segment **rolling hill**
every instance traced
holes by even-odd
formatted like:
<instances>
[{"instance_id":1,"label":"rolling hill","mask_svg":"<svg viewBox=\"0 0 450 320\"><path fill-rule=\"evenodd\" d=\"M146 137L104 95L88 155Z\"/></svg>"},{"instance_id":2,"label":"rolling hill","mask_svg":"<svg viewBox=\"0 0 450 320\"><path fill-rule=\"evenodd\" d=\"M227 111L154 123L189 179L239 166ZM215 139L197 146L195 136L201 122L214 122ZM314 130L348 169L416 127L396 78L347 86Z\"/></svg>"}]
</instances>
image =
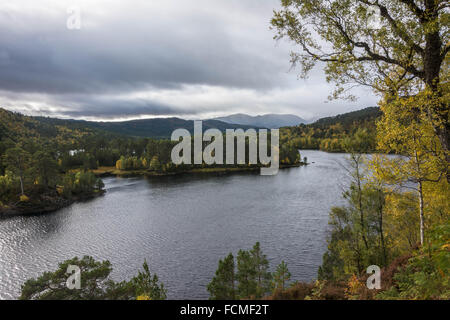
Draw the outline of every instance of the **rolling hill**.
<instances>
[{"instance_id":1,"label":"rolling hill","mask_svg":"<svg viewBox=\"0 0 450 320\"><path fill-rule=\"evenodd\" d=\"M23 135L29 136L58 137L62 140L82 135L103 134L123 135L137 137L160 138L170 138L171 134L175 129L184 128L193 133L194 121L177 118L166 118L146 119L117 122L101 122L78 120L26 116L0 108L0 136L13 132L11 138ZM332 117L322 118L311 124L300 124L296 121L304 121L300 117L288 115L270 115L253 117L242 114L238 114L227 117L203 121L203 129L216 128L220 130L241 128L245 130L252 128L275 128L281 125L283 120L283 126L291 129L301 135L300 132L312 130L328 130L338 124L344 128L343 133L347 133L357 127L365 127L374 128L375 119L381 117L381 111L376 106ZM288 125L290 121L296 125ZM233 123L237 121L246 123ZM66 133L67 129L70 134Z\"/></svg>"},{"instance_id":2,"label":"rolling hill","mask_svg":"<svg viewBox=\"0 0 450 320\"><path fill-rule=\"evenodd\" d=\"M308 126L315 127L327 127L333 125L335 125L339 123L344 126L349 126L355 123L366 122L373 122L382 116L382 112L379 107L368 107L363 109L355 111L337 115L337 116L321 118Z\"/></svg>"},{"instance_id":3,"label":"rolling hill","mask_svg":"<svg viewBox=\"0 0 450 320\"><path fill-rule=\"evenodd\" d=\"M306 122L305 120L295 115L285 114L269 114L256 116L252 116L244 114L234 114L229 116L216 118L214 120L222 121L231 124L239 124L267 128L278 128L290 126L295 126Z\"/></svg>"},{"instance_id":4,"label":"rolling hill","mask_svg":"<svg viewBox=\"0 0 450 320\"><path fill-rule=\"evenodd\" d=\"M163 118L145 119L117 122L100 122L77 120L66 120L43 117L33 117L42 123L58 125L64 125L70 127L83 127L100 130L116 134L138 137L159 138L170 138L173 131L179 128L183 128L186 129L192 133L194 129L194 121L177 118ZM216 120L206 120L202 122L203 130L214 128L224 131L227 129L236 129L241 128L245 130L252 128L260 128L254 126L238 125L230 124Z\"/></svg>"},{"instance_id":5,"label":"rolling hill","mask_svg":"<svg viewBox=\"0 0 450 320\"><path fill-rule=\"evenodd\" d=\"M381 110L377 107L370 107L364 109L339 115L332 117L328 117L320 119L313 123L283 128L282 133L282 137L295 145L298 149L316 149L333 152L346 152L345 143L346 139L352 139L357 135L362 138L363 136L369 151L375 151L376 147L376 122L382 115Z\"/></svg>"}]
</instances>

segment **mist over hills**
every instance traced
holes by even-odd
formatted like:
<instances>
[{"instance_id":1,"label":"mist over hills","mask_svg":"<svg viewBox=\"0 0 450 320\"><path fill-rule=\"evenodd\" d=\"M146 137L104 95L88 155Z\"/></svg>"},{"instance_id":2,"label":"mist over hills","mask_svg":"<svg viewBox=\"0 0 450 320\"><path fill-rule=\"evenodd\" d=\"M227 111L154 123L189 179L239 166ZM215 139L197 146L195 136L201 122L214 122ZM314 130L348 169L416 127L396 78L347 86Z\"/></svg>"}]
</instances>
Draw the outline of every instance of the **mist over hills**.
<instances>
[{"instance_id":1,"label":"mist over hills","mask_svg":"<svg viewBox=\"0 0 450 320\"><path fill-rule=\"evenodd\" d=\"M279 128L289 126L295 126L306 122L307 121L295 115L289 114L268 114L264 115L252 116L245 114L239 113L224 117L213 118L217 120L232 124L240 124L244 125L260 127L272 129L273 128Z\"/></svg>"}]
</instances>

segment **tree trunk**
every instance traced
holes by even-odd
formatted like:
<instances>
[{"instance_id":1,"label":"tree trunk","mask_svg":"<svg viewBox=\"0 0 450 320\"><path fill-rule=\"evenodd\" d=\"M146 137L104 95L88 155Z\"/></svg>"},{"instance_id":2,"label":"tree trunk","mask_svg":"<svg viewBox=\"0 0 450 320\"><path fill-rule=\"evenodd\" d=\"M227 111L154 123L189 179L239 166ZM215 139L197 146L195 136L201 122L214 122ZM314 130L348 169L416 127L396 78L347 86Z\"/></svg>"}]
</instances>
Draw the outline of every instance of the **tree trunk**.
<instances>
[{"instance_id":1,"label":"tree trunk","mask_svg":"<svg viewBox=\"0 0 450 320\"><path fill-rule=\"evenodd\" d=\"M423 57L424 65L424 80L426 84L432 91L434 96L441 98L442 94L441 90L439 86L440 82L440 71L444 60L441 55L442 41L441 36L439 32L440 28L437 21L438 17L436 11L437 1L429 0L425 0L426 13L427 15L424 21L426 23L434 22L434 27L437 31L426 33L425 37L426 43ZM449 145L450 146L449 138L450 125L448 120L449 118L449 105L446 101L430 107L431 119L436 134L439 139L441 146L444 151L447 164L450 163ZM448 181L450 182L450 172L445 172Z\"/></svg>"},{"instance_id":2,"label":"tree trunk","mask_svg":"<svg viewBox=\"0 0 450 320\"><path fill-rule=\"evenodd\" d=\"M358 197L358 203L360 215L360 220L362 232L362 238L365 245L366 249L368 249L368 243L365 234L365 227L364 214L362 202L362 195L361 178L359 170L360 170L359 165L359 158L355 159L356 173L357 177Z\"/></svg>"},{"instance_id":3,"label":"tree trunk","mask_svg":"<svg viewBox=\"0 0 450 320\"><path fill-rule=\"evenodd\" d=\"M420 217L420 242L422 247L424 244L424 234L425 230L424 223L424 207L423 192L422 183L420 180L418 184L419 197Z\"/></svg>"},{"instance_id":4,"label":"tree trunk","mask_svg":"<svg viewBox=\"0 0 450 320\"><path fill-rule=\"evenodd\" d=\"M383 230L383 203L384 199L380 196L379 201L379 205L378 209L379 211L379 224L380 240L382 249L383 257L383 263L385 267L387 263L387 256L385 242ZM380 194L381 194L382 190L379 190Z\"/></svg>"},{"instance_id":5,"label":"tree trunk","mask_svg":"<svg viewBox=\"0 0 450 320\"><path fill-rule=\"evenodd\" d=\"M21 194L23 197L24 193L24 188L22 175L19 176L19 177L21 189Z\"/></svg>"},{"instance_id":6,"label":"tree trunk","mask_svg":"<svg viewBox=\"0 0 450 320\"><path fill-rule=\"evenodd\" d=\"M442 149L444 153L445 158L447 165L443 173L447 179L448 182L450 182L450 173L448 169L448 164L450 164L450 154L449 150L450 144L450 138L449 134L450 130L450 125L448 121L449 115L449 104L445 102L435 104L430 108L428 108L427 112L435 133L439 140ZM436 97L440 100L442 97L442 93L436 85L430 84L429 86L433 92L432 100Z\"/></svg>"},{"instance_id":7,"label":"tree trunk","mask_svg":"<svg viewBox=\"0 0 450 320\"><path fill-rule=\"evenodd\" d=\"M232 295L232 299L235 300L236 298L235 280L234 264L233 266L232 277L231 281Z\"/></svg>"}]
</instances>

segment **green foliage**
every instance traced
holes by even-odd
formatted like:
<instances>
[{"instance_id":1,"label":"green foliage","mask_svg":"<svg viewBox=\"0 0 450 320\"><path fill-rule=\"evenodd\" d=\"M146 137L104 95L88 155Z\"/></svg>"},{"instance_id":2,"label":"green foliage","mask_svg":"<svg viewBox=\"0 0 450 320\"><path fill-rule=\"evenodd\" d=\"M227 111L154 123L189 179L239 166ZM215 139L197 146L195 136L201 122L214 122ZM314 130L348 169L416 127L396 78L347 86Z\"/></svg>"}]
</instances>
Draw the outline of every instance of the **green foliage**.
<instances>
[{"instance_id":1,"label":"green foliage","mask_svg":"<svg viewBox=\"0 0 450 320\"><path fill-rule=\"evenodd\" d=\"M448 223L449 173L449 118L448 53L450 52L448 26L449 17L448 6L445 1L358 1L336 0L327 1L305 0L282 0L282 8L274 12L272 23L277 32L276 39L287 38L299 46L299 51L291 54L293 64L300 64L304 78L319 61L326 63L325 71L328 81L336 82L336 89L330 98L344 97L355 98L347 93L354 84L368 86L383 97L381 104L384 115L377 128L378 146L382 152L400 154L405 157L380 161L374 165L375 188L368 189L360 183L359 175L345 195L349 203L347 207L333 208L330 219L332 227L328 250L319 273L320 278L346 281L353 274L359 274L367 264L381 259L383 266L396 254L414 247L420 230L421 253L410 261L404 270L396 275L397 285L383 296L424 299L448 297L448 281L442 268L448 271L450 262L444 258L438 268L433 257L433 247L438 241L428 234L431 227L441 227ZM373 125L365 132L339 134L323 137L323 132L311 127L299 129L292 135L303 149L310 147L330 151L365 152L375 150ZM416 195L399 192L395 189L404 184L410 188L412 183L416 185ZM371 7L379 10L376 26L369 22L375 16ZM342 131L341 123L329 127L327 134L332 130ZM445 257L448 252L441 250L437 257ZM417 204L410 205L414 195ZM386 230L391 239L384 237Z\"/></svg>"},{"instance_id":2,"label":"green foliage","mask_svg":"<svg viewBox=\"0 0 450 320\"><path fill-rule=\"evenodd\" d=\"M59 173L57 161L54 159L50 153L40 150L33 154L32 168L33 174L36 178L38 182L46 187L49 186L55 186L58 179L58 175Z\"/></svg>"},{"instance_id":3,"label":"green foliage","mask_svg":"<svg viewBox=\"0 0 450 320\"><path fill-rule=\"evenodd\" d=\"M273 275L273 288L276 290L285 290L287 282L291 279L291 274L288 269L287 265L283 260L278 266L275 273Z\"/></svg>"},{"instance_id":4,"label":"green foliage","mask_svg":"<svg viewBox=\"0 0 450 320\"><path fill-rule=\"evenodd\" d=\"M23 284L21 295L19 299L24 300L126 300L135 299L141 295L145 295L149 297L153 300L161 300L166 299L166 291L156 275L151 276L148 265L145 261L143 266L144 272L139 271L138 275L131 279L130 281L116 282L110 279L110 275L112 271L112 267L109 261L95 261L92 257L86 256L81 259L76 257L59 264L58 270L51 272L46 272L37 278L28 280ZM81 273L81 284L80 289L69 289L67 285L67 281L70 275L67 272L69 266L79 266Z\"/></svg>"},{"instance_id":5,"label":"green foliage","mask_svg":"<svg viewBox=\"0 0 450 320\"><path fill-rule=\"evenodd\" d=\"M111 143L112 139L106 139L104 133L78 125L70 125L66 126L41 119L30 117L0 109L0 176L2 176L0 184L0 200L4 205L15 209L18 204L22 205L25 199L31 204L27 206L45 206L47 200L51 204L57 197L62 195L68 198L76 194L84 194L93 193L103 188L102 182L84 171L97 168L99 160L112 162L104 156L108 151L112 158L116 153L111 149L107 150L107 140ZM82 173L78 174L74 172L81 169Z\"/></svg>"},{"instance_id":6,"label":"green foliage","mask_svg":"<svg viewBox=\"0 0 450 320\"><path fill-rule=\"evenodd\" d=\"M224 260L219 260L218 268L212 281L208 284L207 289L210 294L210 300L232 300L236 299L237 291L236 293L235 282L236 278L235 271L235 267L234 258L231 252Z\"/></svg>"},{"instance_id":7,"label":"green foliage","mask_svg":"<svg viewBox=\"0 0 450 320\"><path fill-rule=\"evenodd\" d=\"M59 265L59 268L54 272L46 272L36 279L30 279L26 281L22 287L21 300L73 300L96 299L107 299L107 292L113 283L108 278L112 270L111 264L108 261L98 262L91 257L86 256L81 259L75 258L65 261ZM79 267L81 271L81 290L72 290L68 288L66 283L69 276L67 270L69 265L75 265Z\"/></svg>"},{"instance_id":8,"label":"green foliage","mask_svg":"<svg viewBox=\"0 0 450 320\"><path fill-rule=\"evenodd\" d=\"M239 297L244 298L248 298L256 295L257 289L256 272L255 264L249 251L239 250L237 257L237 273L238 287Z\"/></svg>"},{"instance_id":9,"label":"green foliage","mask_svg":"<svg viewBox=\"0 0 450 320\"><path fill-rule=\"evenodd\" d=\"M450 299L450 274L449 270L450 262L450 223L448 220L446 224L435 227L430 233L430 242L427 246L417 250L406 266L394 275L394 285L390 288L377 295L377 299L442 299L446 300Z\"/></svg>"},{"instance_id":10,"label":"green foliage","mask_svg":"<svg viewBox=\"0 0 450 320\"><path fill-rule=\"evenodd\" d=\"M333 117L321 119L311 124L304 124L294 127L288 127L280 129L280 141L281 145L288 144L297 149L318 149L330 152L372 152L376 150L376 120L381 117L381 112L379 108L374 107L361 110L340 115ZM355 144L356 140L359 143Z\"/></svg>"},{"instance_id":11,"label":"green foliage","mask_svg":"<svg viewBox=\"0 0 450 320\"><path fill-rule=\"evenodd\" d=\"M4 178L0 190L0 201L5 205L15 205L19 200L19 195L27 194L34 204L41 201L41 195L48 195L55 191L67 198L77 195L88 195L102 189L103 183L87 172L106 166L115 166L117 170L130 171L152 171L162 173L182 172L194 169L213 168L217 165L174 165L171 161L171 153L176 141L121 136L103 131L109 124L102 125L79 121L25 116L0 109L0 127L1 131L0 142L1 159L0 164L0 175L5 177L8 170L8 179ZM300 155L295 144L285 139L280 145L280 164L285 165L296 165L300 163ZM246 154L247 163L240 165L226 165L225 168L245 168L252 166L256 168L260 165L248 165L248 153ZM221 125L218 121L204 125L206 130L213 124ZM139 121L132 125L141 126ZM249 140L246 140L247 152Z\"/></svg>"},{"instance_id":12,"label":"green foliage","mask_svg":"<svg viewBox=\"0 0 450 320\"><path fill-rule=\"evenodd\" d=\"M64 176L63 181L63 191L66 197L70 197L73 195L89 195L97 191L101 191L104 186L103 182L98 178L90 171L79 171L75 173L68 173Z\"/></svg>"},{"instance_id":13,"label":"green foliage","mask_svg":"<svg viewBox=\"0 0 450 320\"><path fill-rule=\"evenodd\" d=\"M134 290L134 297L143 296L149 297L152 300L165 300L167 292L162 283L160 285L158 277L155 273L153 277L149 269L147 262L145 261L143 265L143 271L139 271L137 276L131 279L130 283Z\"/></svg>"},{"instance_id":14,"label":"green foliage","mask_svg":"<svg viewBox=\"0 0 450 320\"><path fill-rule=\"evenodd\" d=\"M375 146L373 136L366 130L368 129L363 129L359 128L351 137L347 137L343 139L342 145L344 149L347 153L368 153L374 150Z\"/></svg>"},{"instance_id":15,"label":"green foliage","mask_svg":"<svg viewBox=\"0 0 450 320\"><path fill-rule=\"evenodd\" d=\"M164 139L169 139L173 131L179 128L185 128L193 134L194 122L190 120L186 120L177 118L165 118L148 119L134 120L119 122L99 122L89 121L67 120L37 117L35 119L42 123L50 124L83 130L87 128L91 130L106 132L117 135L143 138ZM206 120L202 122L204 130L212 128L216 128L224 132L227 129L233 129L237 128L248 129L250 126L225 123L220 121L212 120Z\"/></svg>"},{"instance_id":16,"label":"green foliage","mask_svg":"<svg viewBox=\"0 0 450 320\"><path fill-rule=\"evenodd\" d=\"M119 160L116 163L116 168L120 170L137 170L146 169L148 168L146 159L144 158L139 158L135 156L128 157L124 156L121 156Z\"/></svg>"},{"instance_id":17,"label":"green foliage","mask_svg":"<svg viewBox=\"0 0 450 320\"><path fill-rule=\"evenodd\" d=\"M418 204L418 214L420 221L420 241L423 246L425 241L427 225L426 220L430 214L428 202L439 202L431 198L440 193L445 194L446 186L438 183L447 175L447 184L450 177L448 171L449 167L448 152L440 147L439 140L426 108L440 100L434 99L425 91L408 98L395 96L386 96L385 101L381 104L384 115L378 125L378 148L385 152L396 152L402 154L402 157L392 159L385 157L375 157L373 163L374 174L381 180L388 184L396 186L407 185L416 191ZM429 190L436 189L438 185L442 190Z\"/></svg>"},{"instance_id":18,"label":"green foliage","mask_svg":"<svg viewBox=\"0 0 450 320\"><path fill-rule=\"evenodd\" d=\"M277 32L276 39L286 38L298 46L299 50L291 53L291 63L300 65L302 69L301 75L305 78L318 62L326 63L325 71L328 81L334 81L337 87L332 97L353 97L347 91L356 84L368 86L382 93L395 81L396 89L409 84L414 80L430 86L437 85L439 81L445 82L445 76L439 79L441 68L445 69L445 61L449 48L448 21L449 17L448 8L443 1L418 2L397 0L377 1L359 1L337 0L324 1L310 0L281 0L282 8L274 12L272 26ZM374 17L379 18L375 24L370 22ZM373 9L377 9L380 14L374 14Z\"/></svg>"},{"instance_id":19,"label":"green foliage","mask_svg":"<svg viewBox=\"0 0 450 320\"><path fill-rule=\"evenodd\" d=\"M239 250L236 261L231 253L223 260L219 260L219 265L214 277L207 287L210 294L210 299L217 300L227 300L240 298L241 299L254 298L258 299L263 297L272 290L272 275L269 271L269 263L266 256L262 252L258 241L250 251L243 250ZM287 272L284 275L284 281L287 281Z\"/></svg>"},{"instance_id":20,"label":"green foliage","mask_svg":"<svg viewBox=\"0 0 450 320\"><path fill-rule=\"evenodd\" d=\"M73 168L81 168L84 170L96 169L99 163L98 162L95 155L94 156L95 152L88 152L80 150L71 150L71 152L65 152L60 158L61 169L64 171L67 171Z\"/></svg>"},{"instance_id":21,"label":"green foliage","mask_svg":"<svg viewBox=\"0 0 450 320\"><path fill-rule=\"evenodd\" d=\"M433 205L428 208L429 231L426 242L417 249L419 236L419 222L417 196L409 192L396 192L381 185L384 180L374 176L366 177L356 165L356 171L353 175L353 181L348 191L343 194L349 203L346 207L333 207L330 216L331 233L328 242L328 250L324 255L322 265L319 269L318 276L320 280L326 280L336 283L343 281L349 283L347 298L373 298L373 293L368 293L363 284L364 280L357 277L364 273L367 266L374 265L385 267L392 280L386 279L387 287L383 287L377 298L382 299L448 299L450 295L449 277L450 255L450 226L448 218L448 191L445 180L438 182L428 182L434 187L426 190L428 198L434 199ZM394 259L399 256L410 255L412 251L414 255L406 264L397 269ZM354 164L358 164L358 158L353 156ZM388 265L393 261L393 266Z\"/></svg>"},{"instance_id":22,"label":"green foliage","mask_svg":"<svg viewBox=\"0 0 450 320\"><path fill-rule=\"evenodd\" d=\"M161 168L161 164L159 160L158 156L154 156L151 160L150 165L150 169L155 171L159 171Z\"/></svg>"},{"instance_id":23,"label":"green foliage","mask_svg":"<svg viewBox=\"0 0 450 320\"><path fill-rule=\"evenodd\" d=\"M346 280L352 275L361 273L370 265L386 266L390 258L389 254L390 250L389 243L385 233L383 220L385 213L385 195L379 186L367 183L363 184L364 175L361 169L362 159L356 155L352 155L352 163L355 171L352 175L353 180L348 191L343 194L349 205L341 207L332 207L329 223L331 227L331 232L328 242L328 251L324 254L323 263L318 272L319 279L337 281Z\"/></svg>"},{"instance_id":24,"label":"green foliage","mask_svg":"<svg viewBox=\"0 0 450 320\"><path fill-rule=\"evenodd\" d=\"M294 145L294 144L287 141L286 141L281 144L280 153L280 163L286 165L298 164L300 162L301 156L299 152L298 147Z\"/></svg>"},{"instance_id":25,"label":"green foliage","mask_svg":"<svg viewBox=\"0 0 450 320\"><path fill-rule=\"evenodd\" d=\"M0 200L5 202L6 203L10 198L14 196L14 194L20 191L20 188L18 182L14 180L12 175L7 173L4 176L0 176Z\"/></svg>"},{"instance_id":26,"label":"green foliage","mask_svg":"<svg viewBox=\"0 0 450 320\"><path fill-rule=\"evenodd\" d=\"M8 170L18 177L20 181L21 191L21 195L24 195L26 172L30 166L31 157L30 153L18 146L17 147L11 148L6 151L3 157L3 162Z\"/></svg>"},{"instance_id":27,"label":"green foliage","mask_svg":"<svg viewBox=\"0 0 450 320\"><path fill-rule=\"evenodd\" d=\"M260 298L264 296L268 292L270 291L271 287L271 282L272 276L269 270L269 263L265 254L262 253L259 242L256 243L250 252L252 262L254 266L255 272L256 287L255 294L256 298ZM239 258L238 261L239 264Z\"/></svg>"}]
</instances>

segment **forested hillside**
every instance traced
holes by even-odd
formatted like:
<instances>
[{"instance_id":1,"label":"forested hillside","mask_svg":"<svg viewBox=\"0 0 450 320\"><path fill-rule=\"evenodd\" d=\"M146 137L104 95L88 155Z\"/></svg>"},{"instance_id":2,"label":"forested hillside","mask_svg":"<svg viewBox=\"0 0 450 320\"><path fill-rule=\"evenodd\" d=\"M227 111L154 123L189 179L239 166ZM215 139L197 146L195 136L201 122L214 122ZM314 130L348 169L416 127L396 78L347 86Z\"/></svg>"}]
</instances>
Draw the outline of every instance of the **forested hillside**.
<instances>
[{"instance_id":1,"label":"forested hillside","mask_svg":"<svg viewBox=\"0 0 450 320\"><path fill-rule=\"evenodd\" d=\"M376 147L376 121L379 120L382 114L378 107L370 107L364 109L331 117L323 118L311 124L303 124L298 126L282 128L281 133L295 145L298 149L318 149L331 152L341 152L348 151L347 143L357 135L365 140L364 151L375 151Z\"/></svg>"},{"instance_id":2,"label":"forested hillside","mask_svg":"<svg viewBox=\"0 0 450 320\"><path fill-rule=\"evenodd\" d=\"M170 139L172 132L180 127L186 129L193 134L194 126L194 121L177 118L161 118L134 120L118 122L100 122L76 120L67 120L45 117L35 117L34 119L45 125L64 126L71 128L86 128L108 132L115 134L125 135L139 137L161 139ZM216 120L206 120L202 122L203 131L213 128L218 129L224 132L227 129L235 129L240 128L244 129L253 128L258 128L258 126L252 126L231 124Z\"/></svg>"},{"instance_id":3,"label":"forested hillside","mask_svg":"<svg viewBox=\"0 0 450 320\"><path fill-rule=\"evenodd\" d=\"M0 108L0 140L3 147L9 143L15 143L23 139L30 139L56 143L67 146L74 145L81 138L95 134L98 134L98 131L89 128L85 126L77 125L74 123L70 125L62 120L54 123L42 121L38 118L27 116L21 114L8 111L4 109Z\"/></svg>"},{"instance_id":4,"label":"forested hillside","mask_svg":"<svg viewBox=\"0 0 450 320\"><path fill-rule=\"evenodd\" d=\"M249 165L247 155L247 162L239 165L208 165L204 163L196 165L174 165L171 160L171 152L176 143L167 139L159 139L130 136L95 128L83 121L63 120L50 118L30 117L0 109L0 211L23 211L27 212L46 211L64 206L73 199L88 197L102 193L103 183L94 175L103 173L126 174L147 174L158 175L173 174L191 171L213 171L219 169L223 171L248 170L258 169L261 165ZM300 165L300 156L297 149L286 140L280 140L280 162L282 166ZM210 122L208 126L214 126L215 122ZM224 125L218 121L219 125Z\"/></svg>"},{"instance_id":5,"label":"forested hillside","mask_svg":"<svg viewBox=\"0 0 450 320\"><path fill-rule=\"evenodd\" d=\"M267 128L278 128L288 126L295 126L302 123L306 122L305 120L295 115L287 114L270 114L255 116L251 116L244 114L234 114L229 116L216 118L214 119L221 121L232 124L239 124Z\"/></svg>"},{"instance_id":6,"label":"forested hillside","mask_svg":"<svg viewBox=\"0 0 450 320\"><path fill-rule=\"evenodd\" d=\"M71 155L70 150L78 150L89 141L95 137L102 139L108 139L102 133L88 128L46 124L30 117L0 109L0 214L7 212L15 213L42 212L51 211L65 206L77 199L91 197L102 193L103 183L91 172L87 170L70 171L67 160ZM94 162L93 158L86 155L83 159L86 168Z\"/></svg>"}]
</instances>

